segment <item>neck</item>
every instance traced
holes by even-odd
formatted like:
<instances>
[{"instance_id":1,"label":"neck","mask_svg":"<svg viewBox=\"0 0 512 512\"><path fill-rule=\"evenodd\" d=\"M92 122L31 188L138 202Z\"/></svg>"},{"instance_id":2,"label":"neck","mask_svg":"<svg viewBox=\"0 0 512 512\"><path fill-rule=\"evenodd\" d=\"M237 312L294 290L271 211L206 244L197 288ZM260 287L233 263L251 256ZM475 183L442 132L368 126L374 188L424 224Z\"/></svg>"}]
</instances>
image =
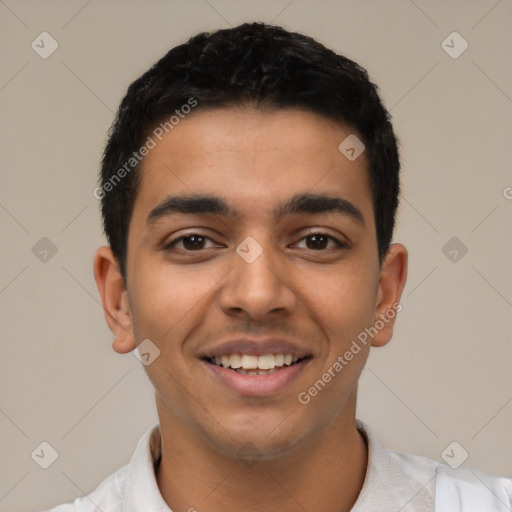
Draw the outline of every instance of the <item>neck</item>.
<instances>
[{"instance_id":1,"label":"neck","mask_svg":"<svg viewBox=\"0 0 512 512\"><path fill-rule=\"evenodd\" d=\"M272 502L272 509L284 512L303 512L307 510L338 512L350 511L356 501L364 482L367 464L367 449L365 441L356 428L355 417L337 419L312 441L279 457L274 457L268 460L258 459L242 461L224 454L217 449L210 446L162 409L157 400L162 438L162 458L156 473L157 483L164 500L173 511L222 512L241 509L252 512L266 512Z\"/></svg>"}]
</instances>

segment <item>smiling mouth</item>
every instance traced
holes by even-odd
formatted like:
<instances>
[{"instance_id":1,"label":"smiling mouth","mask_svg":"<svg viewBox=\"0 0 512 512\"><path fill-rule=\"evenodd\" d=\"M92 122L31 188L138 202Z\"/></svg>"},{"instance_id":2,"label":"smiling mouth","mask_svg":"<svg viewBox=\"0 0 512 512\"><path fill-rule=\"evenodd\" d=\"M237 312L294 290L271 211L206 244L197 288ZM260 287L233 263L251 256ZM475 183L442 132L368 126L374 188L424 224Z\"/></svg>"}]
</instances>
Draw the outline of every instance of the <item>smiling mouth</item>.
<instances>
[{"instance_id":1,"label":"smiling mouth","mask_svg":"<svg viewBox=\"0 0 512 512\"><path fill-rule=\"evenodd\" d=\"M217 356L210 358L204 358L208 363L223 368L231 370L242 375L268 375L279 372L284 369L295 365L307 359L310 359L310 356L300 358L291 354L264 354L259 356L246 354L238 354L234 354Z\"/></svg>"}]
</instances>

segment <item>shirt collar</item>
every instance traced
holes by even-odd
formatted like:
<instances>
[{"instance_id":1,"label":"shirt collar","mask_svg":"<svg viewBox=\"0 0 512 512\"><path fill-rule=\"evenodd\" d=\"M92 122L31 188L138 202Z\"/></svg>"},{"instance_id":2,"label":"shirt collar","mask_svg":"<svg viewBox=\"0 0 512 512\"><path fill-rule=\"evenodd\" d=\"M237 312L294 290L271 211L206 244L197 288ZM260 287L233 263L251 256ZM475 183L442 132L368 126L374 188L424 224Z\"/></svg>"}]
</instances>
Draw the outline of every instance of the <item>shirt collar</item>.
<instances>
[{"instance_id":1,"label":"shirt collar","mask_svg":"<svg viewBox=\"0 0 512 512\"><path fill-rule=\"evenodd\" d=\"M362 489L351 512L365 512L369 510L398 510L405 512L412 510L416 512L432 511L434 506L434 479L436 462L426 458L404 453L387 450L382 447L369 427L362 421L356 420L357 429L365 439L368 449L368 465ZM161 496L156 479L155 470L161 458L162 449L160 425L156 422L140 439L129 465L129 472L124 499L125 510L132 512L148 511L155 512L172 512Z\"/></svg>"},{"instance_id":2,"label":"shirt collar","mask_svg":"<svg viewBox=\"0 0 512 512\"><path fill-rule=\"evenodd\" d=\"M140 512L144 511L159 512L172 512L161 496L156 479L155 469L160 460L162 451L160 424L156 423L150 428L146 432L140 440L130 462L128 478L126 483L124 501L124 509L128 512Z\"/></svg>"},{"instance_id":3,"label":"shirt collar","mask_svg":"<svg viewBox=\"0 0 512 512\"><path fill-rule=\"evenodd\" d=\"M434 511L435 491L435 472L438 462L421 456L389 450L383 448L368 425L360 420L356 420L357 429L362 434L366 441L368 449L368 461L366 474L362 489L351 512L364 512L376 510L391 510L403 512L430 512Z\"/></svg>"}]
</instances>

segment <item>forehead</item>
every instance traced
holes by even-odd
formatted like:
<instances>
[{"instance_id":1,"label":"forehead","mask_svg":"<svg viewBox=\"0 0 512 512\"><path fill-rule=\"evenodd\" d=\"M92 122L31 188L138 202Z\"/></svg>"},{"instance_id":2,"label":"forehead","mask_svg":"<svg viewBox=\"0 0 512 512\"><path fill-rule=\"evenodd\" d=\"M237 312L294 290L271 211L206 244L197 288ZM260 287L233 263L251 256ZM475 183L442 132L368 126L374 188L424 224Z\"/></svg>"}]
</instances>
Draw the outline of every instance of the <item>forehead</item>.
<instances>
[{"instance_id":1,"label":"forehead","mask_svg":"<svg viewBox=\"0 0 512 512\"><path fill-rule=\"evenodd\" d=\"M267 209L275 213L275 206L293 195L309 193L335 196L361 203L370 203L370 210L365 213L371 215L371 194L365 153L350 161L339 148L340 144L357 136L353 129L310 112L294 109L263 111L248 107L237 109L197 110L183 119L158 140L142 162L141 178L134 211L142 206L146 214L168 195L201 193L229 198L230 204L238 214L245 212L264 216ZM361 204L362 210L369 207Z\"/></svg>"}]
</instances>

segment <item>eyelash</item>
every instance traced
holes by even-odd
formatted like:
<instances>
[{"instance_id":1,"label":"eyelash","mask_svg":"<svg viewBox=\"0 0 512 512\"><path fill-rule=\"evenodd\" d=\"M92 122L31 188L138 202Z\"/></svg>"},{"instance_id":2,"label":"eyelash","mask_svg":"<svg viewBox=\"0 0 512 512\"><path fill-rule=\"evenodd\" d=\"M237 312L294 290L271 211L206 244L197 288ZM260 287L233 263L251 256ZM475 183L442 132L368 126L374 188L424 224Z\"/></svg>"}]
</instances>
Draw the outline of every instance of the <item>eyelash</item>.
<instances>
[{"instance_id":1,"label":"eyelash","mask_svg":"<svg viewBox=\"0 0 512 512\"><path fill-rule=\"evenodd\" d=\"M174 251L189 253L199 253L206 249L191 250L181 249L175 249L176 244L185 239L197 236L203 238L201 239L213 241L211 238L201 234L201 233L192 232L186 235L183 235L173 240L172 240L163 247L163 250L171 252ZM315 252L326 252L330 249L336 249L336 250L348 248L347 244L344 243L332 236L322 232L312 232L301 238L299 241L306 239L311 237L320 235L327 238L335 243L336 247L334 247L323 249L307 249Z\"/></svg>"}]
</instances>

